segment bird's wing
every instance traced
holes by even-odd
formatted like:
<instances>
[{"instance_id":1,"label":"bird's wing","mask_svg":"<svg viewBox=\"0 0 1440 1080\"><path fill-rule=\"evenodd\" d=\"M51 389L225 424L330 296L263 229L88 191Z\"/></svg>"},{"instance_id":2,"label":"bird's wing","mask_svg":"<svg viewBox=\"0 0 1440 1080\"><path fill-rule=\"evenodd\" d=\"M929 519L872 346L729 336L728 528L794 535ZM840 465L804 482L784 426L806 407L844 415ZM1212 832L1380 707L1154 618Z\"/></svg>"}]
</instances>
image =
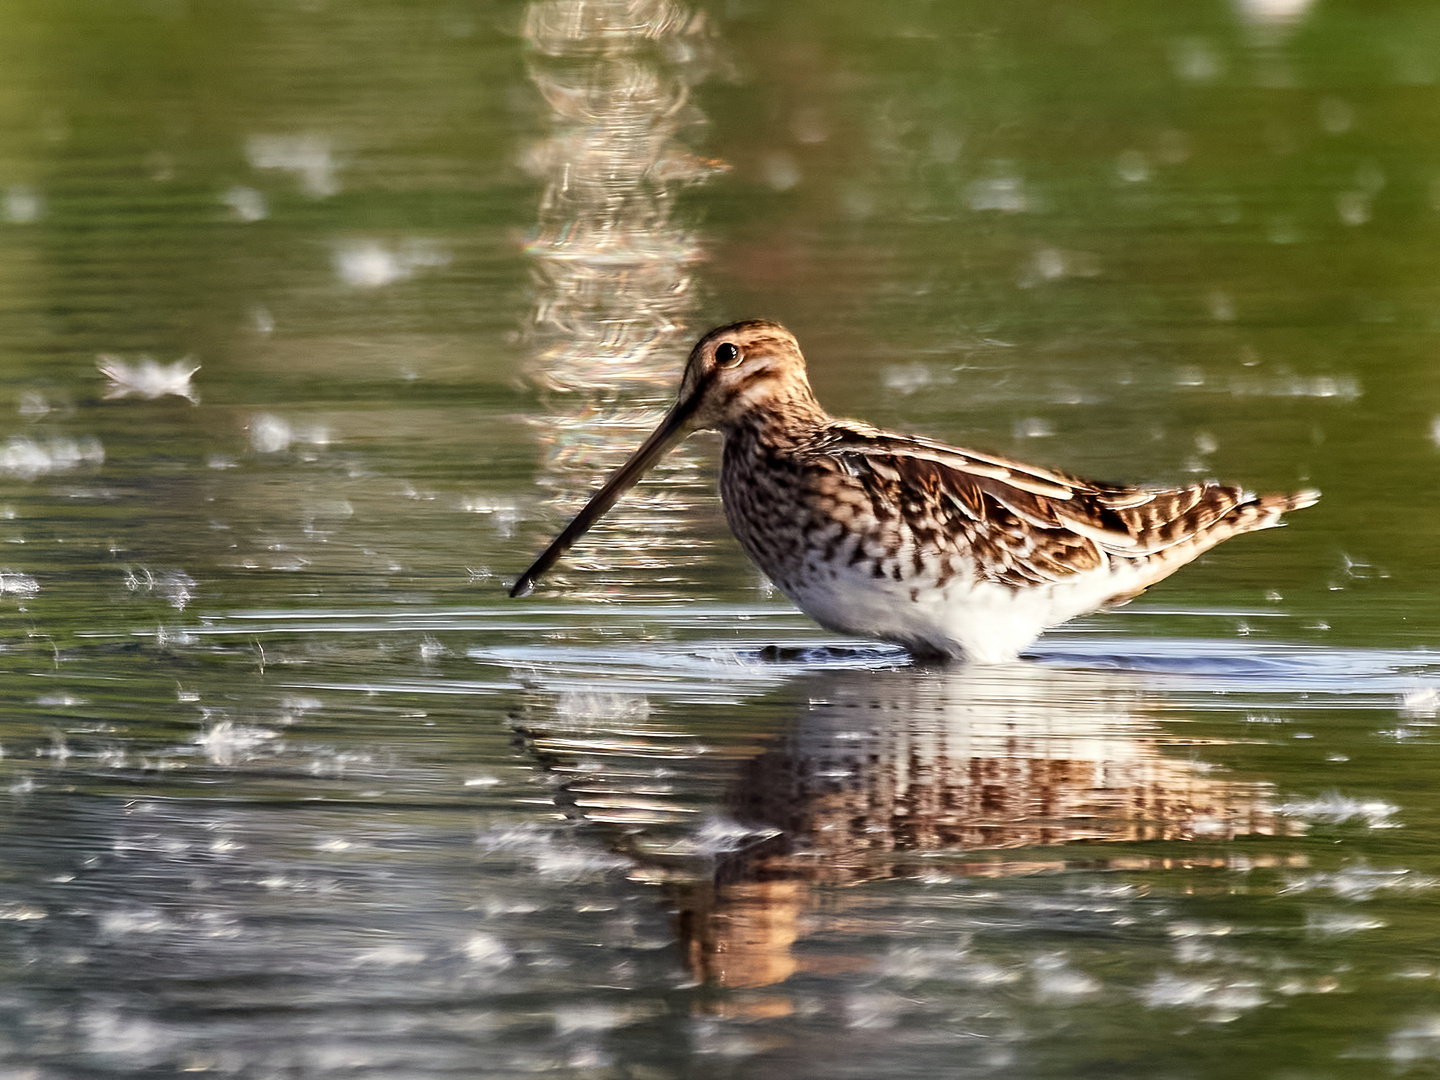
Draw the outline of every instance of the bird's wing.
<instances>
[{"instance_id":1,"label":"bird's wing","mask_svg":"<svg viewBox=\"0 0 1440 1080\"><path fill-rule=\"evenodd\" d=\"M1272 522L1281 511L1303 504L1277 496L1259 500L1241 489L1206 481L1167 489L1101 483L918 437L893 434L858 424L840 422L829 425L804 451L813 460L828 460L862 485L878 513L900 515L920 545L938 551L965 550L982 577L1017 586L1057 581L1117 559L1145 560L1190 541L1199 540L1223 522L1235 522L1213 541ZM1241 523L1236 514L1255 520Z\"/></svg>"}]
</instances>

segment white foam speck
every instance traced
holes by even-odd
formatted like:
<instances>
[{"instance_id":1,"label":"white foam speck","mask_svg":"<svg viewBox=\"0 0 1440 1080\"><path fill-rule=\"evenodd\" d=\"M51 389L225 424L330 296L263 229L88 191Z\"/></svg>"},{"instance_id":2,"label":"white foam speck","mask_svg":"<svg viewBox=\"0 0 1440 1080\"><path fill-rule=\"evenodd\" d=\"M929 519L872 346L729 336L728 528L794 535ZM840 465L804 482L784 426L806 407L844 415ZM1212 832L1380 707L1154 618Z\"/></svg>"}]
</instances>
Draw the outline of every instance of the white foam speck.
<instances>
[{"instance_id":1,"label":"white foam speck","mask_svg":"<svg viewBox=\"0 0 1440 1080\"><path fill-rule=\"evenodd\" d=\"M1039 1000L1050 1003L1063 1003L1092 996L1102 989L1100 981L1072 967L1063 955L1055 954L1037 957L1030 963L1036 996Z\"/></svg>"},{"instance_id":2,"label":"white foam speck","mask_svg":"<svg viewBox=\"0 0 1440 1080\"><path fill-rule=\"evenodd\" d=\"M1265 1004L1266 1000L1258 983L1242 981L1228 981L1218 978L1185 977L1168 972L1160 972L1149 986L1142 989L1140 996L1145 1005L1151 1008L1181 1008L1207 1011L1207 1019L1217 1022L1227 1022L1236 1019L1245 1012Z\"/></svg>"},{"instance_id":3,"label":"white foam speck","mask_svg":"<svg viewBox=\"0 0 1440 1080\"><path fill-rule=\"evenodd\" d=\"M1020 176L1001 171L988 178L973 182L968 189L968 202L973 211L998 211L1004 213L1019 213L1032 209L1032 201Z\"/></svg>"},{"instance_id":4,"label":"white foam speck","mask_svg":"<svg viewBox=\"0 0 1440 1080\"><path fill-rule=\"evenodd\" d=\"M230 188L224 193L221 201L232 209L237 220L248 223L263 220L268 216L268 205L262 193L252 188L238 185Z\"/></svg>"},{"instance_id":5,"label":"white foam speck","mask_svg":"<svg viewBox=\"0 0 1440 1080\"><path fill-rule=\"evenodd\" d=\"M410 242L397 249L388 248L375 241L358 241L340 247L335 253L334 263L337 274L346 285L362 288L377 288L410 278L420 269L446 265L450 260L448 255L434 246L418 242Z\"/></svg>"},{"instance_id":6,"label":"white foam speck","mask_svg":"<svg viewBox=\"0 0 1440 1080\"><path fill-rule=\"evenodd\" d=\"M197 583L182 570L174 569L153 570L139 566L139 568L126 568L124 581L128 591L149 593L161 596L178 610L183 610L191 600Z\"/></svg>"},{"instance_id":7,"label":"white foam speck","mask_svg":"<svg viewBox=\"0 0 1440 1080\"><path fill-rule=\"evenodd\" d=\"M13 185L7 190L4 200L4 211L6 219L16 224L28 224L39 220L44 212L44 201L38 191L26 185Z\"/></svg>"},{"instance_id":8,"label":"white foam speck","mask_svg":"<svg viewBox=\"0 0 1440 1080\"><path fill-rule=\"evenodd\" d=\"M360 951L352 960L352 966L390 968L412 966L422 963L428 958L425 952L395 941Z\"/></svg>"},{"instance_id":9,"label":"white foam speck","mask_svg":"<svg viewBox=\"0 0 1440 1080\"><path fill-rule=\"evenodd\" d=\"M314 135L257 135L249 138L246 145L247 158L253 168L282 170L296 175L304 192L315 199L335 195L340 189L336 176L337 165L328 139Z\"/></svg>"},{"instance_id":10,"label":"white foam speck","mask_svg":"<svg viewBox=\"0 0 1440 1080\"><path fill-rule=\"evenodd\" d=\"M290 424L282 418L271 414L261 414L252 419L249 426L252 447L258 452L263 454L284 452L293 440L293 431Z\"/></svg>"},{"instance_id":11,"label":"white foam speck","mask_svg":"<svg viewBox=\"0 0 1440 1080\"><path fill-rule=\"evenodd\" d=\"M1280 891L1281 895L1308 892L1328 892L1340 898L1354 900L1368 900L1383 892L1416 892L1434 890L1440 883L1435 878L1413 872L1403 868L1383 869L1361 865L1348 867L1332 872L1319 872L1290 879Z\"/></svg>"},{"instance_id":12,"label":"white foam speck","mask_svg":"<svg viewBox=\"0 0 1440 1080\"><path fill-rule=\"evenodd\" d=\"M1300 22L1306 15L1315 0L1236 0L1235 6L1243 21L1257 25L1286 26Z\"/></svg>"},{"instance_id":13,"label":"white foam speck","mask_svg":"<svg viewBox=\"0 0 1440 1080\"><path fill-rule=\"evenodd\" d=\"M0 596L14 596L22 598L33 597L41 590L37 579L29 575L10 570L0 570Z\"/></svg>"},{"instance_id":14,"label":"white foam speck","mask_svg":"<svg viewBox=\"0 0 1440 1080\"><path fill-rule=\"evenodd\" d=\"M1337 825L1349 822L1359 822L1373 829L1399 828L1400 824L1395 818L1399 811L1398 807L1379 799L1358 799L1331 792L1314 798L1293 800L1277 805L1275 809L1284 815L1310 823Z\"/></svg>"},{"instance_id":15,"label":"white foam speck","mask_svg":"<svg viewBox=\"0 0 1440 1080\"><path fill-rule=\"evenodd\" d=\"M482 931L471 934L462 945L462 951L470 962L481 968L497 970L509 967L514 962L514 954L506 944L494 934Z\"/></svg>"},{"instance_id":16,"label":"white foam speck","mask_svg":"<svg viewBox=\"0 0 1440 1080\"><path fill-rule=\"evenodd\" d=\"M106 937L120 937L138 934L156 934L174 929L174 924L167 919L159 911L148 909L138 909L107 912L99 918L99 928Z\"/></svg>"},{"instance_id":17,"label":"white foam speck","mask_svg":"<svg viewBox=\"0 0 1440 1080\"><path fill-rule=\"evenodd\" d=\"M203 733L195 737L194 742L204 750L211 763L220 766L231 766L250 759L263 749L273 746L279 734L268 729L251 726L238 725L228 719L217 723Z\"/></svg>"},{"instance_id":18,"label":"white foam speck","mask_svg":"<svg viewBox=\"0 0 1440 1080\"><path fill-rule=\"evenodd\" d=\"M1404 692L1401 696L1399 711L1404 718L1412 720L1436 719L1440 712L1440 689L1430 685L1419 685Z\"/></svg>"},{"instance_id":19,"label":"white foam speck","mask_svg":"<svg viewBox=\"0 0 1440 1080\"><path fill-rule=\"evenodd\" d=\"M108 381L104 400L119 399L134 395L150 400L166 396L177 396L185 398L194 404L199 402L199 395L192 383L193 376L201 368L188 357L163 365L145 355L132 365L116 355L102 354L97 357L96 366Z\"/></svg>"},{"instance_id":20,"label":"white foam speck","mask_svg":"<svg viewBox=\"0 0 1440 1080\"><path fill-rule=\"evenodd\" d=\"M571 1005L556 1013L554 1023L557 1034L563 1035L578 1032L609 1031L620 1025L625 1020L625 1012L615 1007L601 1004L585 1004L583 1005Z\"/></svg>"},{"instance_id":21,"label":"white foam speck","mask_svg":"<svg viewBox=\"0 0 1440 1080\"><path fill-rule=\"evenodd\" d=\"M1387 1049L1388 1057L1395 1065L1405 1067L1420 1061L1440 1059L1440 1015L1427 1015L1413 1018L1390 1035Z\"/></svg>"},{"instance_id":22,"label":"white foam speck","mask_svg":"<svg viewBox=\"0 0 1440 1080\"><path fill-rule=\"evenodd\" d=\"M70 471L88 465L97 465L103 463L105 456L103 448L98 440L92 437L80 440L56 438L41 442L22 436L11 436L0 451L0 474L13 476L20 479L32 480L44 475Z\"/></svg>"},{"instance_id":23,"label":"white foam speck","mask_svg":"<svg viewBox=\"0 0 1440 1080\"><path fill-rule=\"evenodd\" d=\"M1342 936L1385 927L1387 923L1383 920L1350 913L1332 912L1310 912L1306 919L1306 930L1313 935L1327 937Z\"/></svg>"}]
</instances>

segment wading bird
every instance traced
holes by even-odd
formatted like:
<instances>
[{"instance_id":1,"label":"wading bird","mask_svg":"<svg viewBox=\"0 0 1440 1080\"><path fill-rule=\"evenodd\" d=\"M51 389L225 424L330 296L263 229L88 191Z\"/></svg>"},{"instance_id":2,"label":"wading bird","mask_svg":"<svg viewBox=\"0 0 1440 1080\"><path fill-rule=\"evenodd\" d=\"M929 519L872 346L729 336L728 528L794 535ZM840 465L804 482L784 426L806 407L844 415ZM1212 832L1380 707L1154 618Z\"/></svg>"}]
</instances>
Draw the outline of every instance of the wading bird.
<instances>
[{"instance_id":1,"label":"wading bird","mask_svg":"<svg viewBox=\"0 0 1440 1080\"><path fill-rule=\"evenodd\" d=\"M1235 535L1275 526L1283 513L1312 505L1318 491L1253 496L1239 488L1206 481L1168 489L1102 483L829 416L815 399L795 336L777 323L752 319L717 328L701 338L689 356L675 404L655 430L516 582L510 596L528 595L535 583L669 448L692 431L718 429L724 440L720 489L727 522L751 560L802 610L831 631L899 643L915 654L997 662L1011 660L1045 630L1081 615L1129 600L1213 546Z\"/></svg>"}]
</instances>

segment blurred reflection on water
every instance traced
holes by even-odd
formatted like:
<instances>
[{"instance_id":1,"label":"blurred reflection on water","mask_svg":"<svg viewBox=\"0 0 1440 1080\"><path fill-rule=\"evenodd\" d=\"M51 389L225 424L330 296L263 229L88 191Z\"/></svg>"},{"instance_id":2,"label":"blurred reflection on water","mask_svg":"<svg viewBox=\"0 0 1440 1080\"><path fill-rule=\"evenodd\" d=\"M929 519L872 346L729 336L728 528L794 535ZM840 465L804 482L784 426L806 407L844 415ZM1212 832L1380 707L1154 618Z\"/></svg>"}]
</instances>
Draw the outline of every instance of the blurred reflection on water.
<instances>
[{"instance_id":1,"label":"blurred reflection on water","mask_svg":"<svg viewBox=\"0 0 1440 1080\"><path fill-rule=\"evenodd\" d=\"M546 392L547 413L534 419L543 447L539 483L556 490L561 514L571 512L588 497L590 484L633 451L661 414L656 404L672 399L680 365L694 331L687 320L695 305L694 265L704 257L700 238L673 214L676 188L707 178L718 166L695 156L685 138L706 120L691 100L691 87L713 69L715 50L706 15L669 0L535 0L523 20L530 77L552 110L551 135L527 151L525 165L544 185L537 224L527 248L534 270L536 305L529 325L527 373ZM656 471L671 482L662 494L627 499L627 513L581 549L570 565L604 573L608 585L617 569L656 569L682 560L655 555L688 507L686 489L695 487L696 450L680 448Z\"/></svg>"},{"instance_id":2,"label":"blurred reflection on water","mask_svg":"<svg viewBox=\"0 0 1440 1080\"><path fill-rule=\"evenodd\" d=\"M797 971L794 949L815 884L843 885L881 878L1021 875L1065 869L1066 857L1032 852L1069 843L1212 840L1287 833L1270 784L1227 779L1202 762L1178 755L1175 739L1149 716L1143 681L1133 676L1016 665L998 669L874 668L825 672L798 678L784 688L782 699L800 706L788 724L763 736L766 748L748 756L730 746L722 770L712 755L689 758L688 740L649 722L636 704L587 709L581 726L527 722L528 746L562 782L560 806L611 831L613 846L636 860L638 875L663 883L672 897L687 968L698 978L726 986L756 986L784 981ZM725 774L720 812L679 839L665 834L696 809L667 801L676 774L697 766ZM1143 869L1149 857L1110 859L1111 868ZM976 852L1030 848L1031 854L973 859Z\"/></svg>"},{"instance_id":3,"label":"blurred reflection on water","mask_svg":"<svg viewBox=\"0 0 1440 1080\"><path fill-rule=\"evenodd\" d=\"M695 156L684 137L706 120L691 100L690 88L712 69L714 48L705 15L668 0L537 0L527 8L523 31L530 48L529 75L553 112L552 135L527 151L526 166L544 185L537 226L527 247L535 269L537 300L531 333L531 372L543 387L603 395L659 387L664 394L675 384L673 347L695 302L691 266L703 257L699 239L673 216L676 187L706 179L716 166Z\"/></svg>"},{"instance_id":4,"label":"blurred reflection on water","mask_svg":"<svg viewBox=\"0 0 1440 1080\"><path fill-rule=\"evenodd\" d=\"M478 1067L497 1075L588 1075L600 1062L678 1078L721 1053L732 1075L834 1076L837 1059L906 1061L904 1075L937 1076L961 1053L967 1076L1012 1077L1017 1062L1074 1052L1073 1065L1122 1045L1143 1057L1188 1054L1192 1026L1231 1022L1280 1004L1379 986L1404 999L1390 963L1365 968L1367 941L1432 902L1435 879L1412 868L1423 856L1379 849L1369 834L1414 821L1418 810L1340 795L1283 799L1263 771L1230 772L1221 763L1289 753L1292 735L1330 715L1387 720L1402 697L1412 731L1433 718L1434 663L1406 653L1270 654L1266 680L1233 642L1204 651L1178 642L1109 659L1139 670L1064 670L1053 660L992 670L919 668L891 649L772 645L787 624L773 613L725 611L751 638L715 637L714 611L644 611L687 626L695 640L635 650L540 643L561 612L425 610L383 613L259 613L202 619L191 640L141 649L104 637L30 673L38 689L10 722L0 771L1 1021L18 1036L11 1058L108 1072L438 1076ZM1231 743L1189 715L1194 703L1244 695L1262 746ZM1336 844L1358 839L1376 852L1373 861ZM126 701L105 686L128 672ZM441 641L478 643L463 657Z\"/></svg>"}]
</instances>

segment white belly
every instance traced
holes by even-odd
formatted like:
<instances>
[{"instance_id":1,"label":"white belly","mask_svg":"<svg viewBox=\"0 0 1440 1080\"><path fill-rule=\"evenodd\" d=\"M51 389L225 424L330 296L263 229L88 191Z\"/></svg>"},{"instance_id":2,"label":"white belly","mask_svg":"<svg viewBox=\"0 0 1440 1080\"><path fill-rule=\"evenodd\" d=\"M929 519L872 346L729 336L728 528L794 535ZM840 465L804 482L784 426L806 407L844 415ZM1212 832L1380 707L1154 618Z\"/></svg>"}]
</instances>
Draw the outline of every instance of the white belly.
<instances>
[{"instance_id":1,"label":"white belly","mask_svg":"<svg viewBox=\"0 0 1440 1080\"><path fill-rule=\"evenodd\" d=\"M875 577L862 568L826 566L812 569L783 590L807 614L832 631L900 643L918 653L962 657L981 664L1012 661L1046 629L1102 607L1110 598L1141 586L1138 572L1127 567L1103 567L1054 585L1016 589L957 575L942 587Z\"/></svg>"}]
</instances>

